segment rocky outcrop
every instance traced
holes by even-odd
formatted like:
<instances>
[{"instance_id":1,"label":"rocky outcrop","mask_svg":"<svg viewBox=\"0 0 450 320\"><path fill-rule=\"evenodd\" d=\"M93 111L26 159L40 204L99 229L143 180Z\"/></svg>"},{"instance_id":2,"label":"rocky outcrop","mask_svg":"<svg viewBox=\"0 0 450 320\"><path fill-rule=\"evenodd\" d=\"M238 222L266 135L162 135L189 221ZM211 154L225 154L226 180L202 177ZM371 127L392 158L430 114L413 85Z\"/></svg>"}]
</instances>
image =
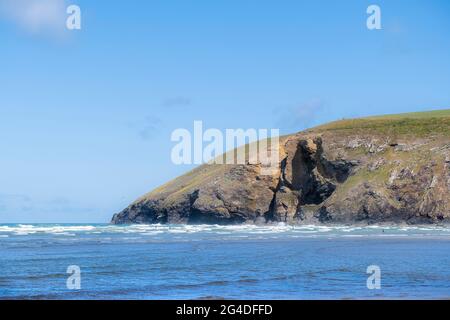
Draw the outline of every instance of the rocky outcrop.
<instances>
[{"instance_id":1,"label":"rocky outcrop","mask_svg":"<svg viewBox=\"0 0 450 320\"><path fill-rule=\"evenodd\" d=\"M337 122L286 137L280 141L280 162L278 168L271 175L263 174L260 164L232 165L206 164L174 180L144 196L113 217L112 223L160 223L221 224L285 222L291 224L314 223L380 223L384 222L405 223L444 223L450 221L450 112L435 117L413 116L365 119Z\"/></svg>"}]
</instances>

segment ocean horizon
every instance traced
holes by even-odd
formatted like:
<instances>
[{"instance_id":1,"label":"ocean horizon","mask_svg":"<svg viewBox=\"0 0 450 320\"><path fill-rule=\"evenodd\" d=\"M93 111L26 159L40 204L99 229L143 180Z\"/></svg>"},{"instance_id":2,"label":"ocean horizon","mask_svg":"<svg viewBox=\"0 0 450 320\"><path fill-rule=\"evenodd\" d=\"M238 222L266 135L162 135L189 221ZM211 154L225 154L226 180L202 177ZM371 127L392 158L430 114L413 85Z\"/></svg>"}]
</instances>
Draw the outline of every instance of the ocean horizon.
<instances>
[{"instance_id":1,"label":"ocean horizon","mask_svg":"<svg viewBox=\"0 0 450 320\"><path fill-rule=\"evenodd\" d=\"M450 226L403 226L340 226L271 224L267 225L123 225L85 224L0 224L0 299L240 299L450 299ZM374 266L380 269L380 288L369 288L368 282L371 275L369 269ZM74 266L79 270L79 288L71 288L69 284Z\"/></svg>"}]
</instances>

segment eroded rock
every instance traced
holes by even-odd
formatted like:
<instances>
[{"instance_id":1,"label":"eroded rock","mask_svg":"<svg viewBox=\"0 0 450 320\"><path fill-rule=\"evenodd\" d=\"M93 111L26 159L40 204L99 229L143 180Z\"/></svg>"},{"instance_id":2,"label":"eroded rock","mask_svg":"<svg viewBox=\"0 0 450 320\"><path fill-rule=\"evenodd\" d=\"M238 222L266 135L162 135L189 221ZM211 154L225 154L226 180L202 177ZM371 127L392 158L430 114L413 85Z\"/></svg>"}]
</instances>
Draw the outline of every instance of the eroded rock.
<instances>
[{"instance_id":1,"label":"eroded rock","mask_svg":"<svg viewBox=\"0 0 450 320\"><path fill-rule=\"evenodd\" d=\"M366 132L356 133L341 131L314 130L290 136L280 140L280 164L270 175L262 174L261 164L231 165L204 165L142 197L113 217L112 223L198 223L219 224L283 222L288 223L370 223L387 222L410 223L440 223L450 221L450 176L449 139L448 135L437 136L432 139L417 139L407 135L402 137L381 135L372 137Z\"/></svg>"}]
</instances>

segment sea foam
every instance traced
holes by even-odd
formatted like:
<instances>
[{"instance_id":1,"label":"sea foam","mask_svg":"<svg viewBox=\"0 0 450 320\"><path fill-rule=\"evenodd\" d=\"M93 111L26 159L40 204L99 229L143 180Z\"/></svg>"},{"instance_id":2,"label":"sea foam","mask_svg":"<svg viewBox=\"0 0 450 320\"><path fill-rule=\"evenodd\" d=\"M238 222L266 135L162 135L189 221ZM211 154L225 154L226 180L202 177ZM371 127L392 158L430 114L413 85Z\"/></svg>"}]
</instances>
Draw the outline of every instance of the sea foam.
<instances>
[{"instance_id":1,"label":"sea foam","mask_svg":"<svg viewBox=\"0 0 450 320\"><path fill-rule=\"evenodd\" d=\"M145 236L164 235L174 235L205 234L222 236L239 235L264 235L283 234L295 236L321 235L330 236L402 236L406 235L415 236L427 235L446 236L450 237L450 226L382 226L378 225L372 226L338 226L304 225L293 226L282 223L278 224L262 225L166 225L157 224L149 225L144 224L138 225L124 225L98 224L87 225L85 224L6 224L0 225L0 236L3 237L10 235L22 236L31 235L48 234L59 236L93 235L112 234L133 234Z\"/></svg>"}]
</instances>

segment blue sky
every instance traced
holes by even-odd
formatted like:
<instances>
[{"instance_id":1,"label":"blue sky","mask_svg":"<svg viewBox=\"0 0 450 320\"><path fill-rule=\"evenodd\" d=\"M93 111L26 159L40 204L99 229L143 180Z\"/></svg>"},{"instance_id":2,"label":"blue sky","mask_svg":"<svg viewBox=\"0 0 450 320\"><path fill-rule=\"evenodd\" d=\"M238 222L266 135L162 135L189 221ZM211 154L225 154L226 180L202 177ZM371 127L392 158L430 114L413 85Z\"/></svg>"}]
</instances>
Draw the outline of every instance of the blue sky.
<instances>
[{"instance_id":1,"label":"blue sky","mask_svg":"<svg viewBox=\"0 0 450 320\"><path fill-rule=\"evenodd\" d=\"M159 0L143 1L0 0L0 222L105 222L140 195L190 169L172 164L170 133L177 128L192 129L194 120L201 120L207 128L280 128L282 133L294 132L324 122L340 118L445 108L450 108L450 3L445 0L423 1L392 0L388 1L252 1L248 0L188 1ZM70 4L78 4L82 12L82 30L66 31L58 10ZM37 16L30 24L24 10L35 1L45 1L56 7L45 17ZM382 30L368 30L366 8L372 4L380 5L382 15ZM5 9L11 2L20 6Z\"/></svg>"}]
</instances>

